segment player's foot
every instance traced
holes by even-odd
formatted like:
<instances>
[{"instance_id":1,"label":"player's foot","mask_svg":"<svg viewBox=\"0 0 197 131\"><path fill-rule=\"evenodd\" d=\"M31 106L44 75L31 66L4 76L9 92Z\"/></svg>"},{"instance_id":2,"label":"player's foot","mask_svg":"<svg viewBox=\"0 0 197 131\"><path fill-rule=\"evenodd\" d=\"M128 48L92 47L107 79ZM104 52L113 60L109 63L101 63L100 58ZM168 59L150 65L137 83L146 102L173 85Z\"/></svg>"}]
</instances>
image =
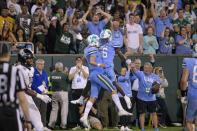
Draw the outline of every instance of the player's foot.
<instances>
[{"instance_id":1,"label":"player's foot","mask_svg":"<svg viewBox=\"0 0 197 131\"><path fill-rule=\"evenodd\" d=\"M132 106L131 101L129 97L125 95L124 98L125 102L126 102L128 110L129 108L130 110Z\"/></svg>"},{"instance_id":2,"label":"player's foot","mask_svg":"<svg viewBox=\"0 0 197 131\"><path fill-rule=\"evenodd\" d=\"M46 127L44 127L44 131L52 131L52 130Z\"/></svg>"},{"instance_id":3,"label":"player's foot","mask_svg":"<svg viewBox=\"0 0 197 131\"><path fill-rule=\"evenodd\" d=\"M83 105L84 104L84 100L79 98L80 99L69 101L73 104L78 104Z\"/></svg>"},{"instance_id":4,"label":"player's foot","mask_svg":"<svg viewBox=\"0 0 197 131\"><path fill-rule=\"evenodd\" d=\"M167 128L167 126L165 124L159 123L159 126L163 128Z\"/></svg>"},{"instance_id":5,"label":"player's foot","mask_svg":"<svg viewBox=\"0 0 197 131\"><path fill-rule=\"evenodd\" d=\"M130 113L124 110L120 110L118 113L119 116L133 116L133 113Z\"/></svg>"},{"instance_id":6,"label":"player's foot","mask_svg":"<svg viewBox=\"0 0 197 131\"><path fill-rule=\"evenodd\" d=\"M84 117L84 116L80 118L80 122L82 123L85 128L90 128L90 126L86 117Z\"/></svg>"},{"instance_id":7,"label":"player's foot","mask_svg":"<svg viewBox=\"0 0 197 131\"><path fill-rule=\"evenodd\" d=\"M131 129L127 126L126 126L124 131L132 131L132 129Z\"/></svg>"},{"instance_id":8,"label":"player's foot","mask_svg":"<svg viewBox=\"0 0 197 131\"><path fill-rule=\"evenodd\" d=\"M123 126L121 126L120 131L125 131L125 127Z\"/></svg>"}]
</instances>

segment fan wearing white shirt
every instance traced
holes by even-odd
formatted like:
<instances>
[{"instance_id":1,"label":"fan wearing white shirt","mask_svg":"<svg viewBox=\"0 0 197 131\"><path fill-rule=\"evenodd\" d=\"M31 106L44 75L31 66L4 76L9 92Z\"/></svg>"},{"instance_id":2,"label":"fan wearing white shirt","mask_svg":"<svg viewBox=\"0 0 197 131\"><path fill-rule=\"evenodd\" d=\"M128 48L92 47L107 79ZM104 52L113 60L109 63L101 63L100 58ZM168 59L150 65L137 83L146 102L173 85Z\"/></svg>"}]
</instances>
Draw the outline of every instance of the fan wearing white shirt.
<instances>
[{"instance_id":1,"label":"fan wearing white shirt","mask_svg":"<svg viewBox=\"0 0 197 131\"><path fill-rule=\"evenodd\" d=\"M75 60L76 65L72 67L71 68L69 74L69 80L72 81L71 87L72 91L71 92L72 96L72 100L74 100L79 99L79 98L81 95L84 88L86 87L89 74L89 70L88 67L83 65L82 59L81 57L77 57ZM80 112L78 111L78 107L76 106L74 107L75 113L76 113ZM77 114L78 119L76 120L79 120L80 116L81 115ZM80 124L80 121L76 122L79 124Z\"/></svg>"},{"instance_id":2,"label":"fan wearing white shirt","mask_svg":"<svg viewBox=\"0 0 197 131\"><path fill-rule=\"evenodd\" d=\"M125 44L127 51L125 54L126 57L131 55L135 53L139 53L142 54L143 52L143 34L142 27L138 24L135 23L135 14L131 13L129 15L129 22L130 23L126 24L125 42Z\"/></svg>"}]
</instances>

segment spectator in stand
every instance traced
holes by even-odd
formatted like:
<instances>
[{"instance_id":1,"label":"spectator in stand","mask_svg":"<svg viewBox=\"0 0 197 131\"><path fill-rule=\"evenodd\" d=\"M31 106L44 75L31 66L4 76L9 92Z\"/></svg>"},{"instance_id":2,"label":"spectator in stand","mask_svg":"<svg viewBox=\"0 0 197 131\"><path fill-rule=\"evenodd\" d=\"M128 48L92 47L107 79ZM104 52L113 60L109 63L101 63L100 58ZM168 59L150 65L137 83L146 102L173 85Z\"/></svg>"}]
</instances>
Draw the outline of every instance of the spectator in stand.
<instances>
[{"instance_id":1,"label":"spectator in stand","mask_svg":"<svg viewBox=\"0 0 197 131\"><path fill-rule=\"evenodd\" d=\"M156 51L159 47L157 40L157 39L154 35L154 31L153 27L148 27L147 30L147 35L144 36L144 47L143 45L144 49L144 54L156 54Z\"/></svg>"},{"instance_id":2,"label":"spectator in stand","mask_svg":"<svg viewBox=\"0 0 197 131\"><path fill-rule=\"evenodd\" d=\"M193 45L197 44L197 30L195 30L192 36L193 44Z\"/></svg>"},{"instance_id":3,"label":"spectator in stand","mask_svg":"<svg viewBox=\"0 0 197 131\"><path fill-rule=\"evenodd\" d=\"M24 36L24 41L30 41L30 37L33 26L33 20L32 16L28 13L28 7L26 5L22 5L22 13L17 16L15 29L22 28L24 30L24 34L25 38Z\"/></svg>"},{"instance_id":4,"label":"spectator in stand","mask_svg":"<svg viewBox=\"0 0 197 131\"><path fill-rule=\"evenodd\" d=\"M175 40L176 36L180 34L180 26L177 25L179 24L173 24L173 33L172 31L173 34L172 35Z\"/></svg>"},{"instance_id":5,"label":"spectator in stand","mask_svg":"<svg viewBox=\"0 0 197 131\"><path fill-rule=\"evenodd\" d=\"M22 12L21 8L19 4L17 4L17 0L7 0L8 2L7 1L7 6L9 9L10 5L14 5L13 6L16 12L16 15L18 15Z\"/></svg>"},{"instance_id":6,"label":"spectator in stand","mask_svg":"<svg viewBox=\"0 0 197 131\"><path fill-rule=\"evenodd\" d=\"M31 38L29 39L35 43L39 42L44 43L45 43L45 35L46 35L48 31L46 22L44 17L44 13L42 12L41 8L37 8L34 13L33 16L33 20L34 24L33 29L31 33ZM37 46L36 44L35 46Z\"/></svg>"},{"instance_id":7,"label":"spectator in stand","mask_svg":"<svg viewBox=\"0 0 197 131\"><path fill-rule=\"evenodd\" d=\"M3 25L2 31L1 29L0 32L1 30L0 35L0 41L7 41L12 43L13 41L14 45L17 41L14 35L10 29L9 27L11 27L9 25L11 24L7 21L5 21Z\"/></svg>"},{"instance_id":8,"label":"spectator in stand","mask_svg":"<svg viewBox=\"0 0 197 131\"><path fill-rule=\"evenodd\" d=\"M55 71L51 73L50 79L52 87L51 91L55 92L52 95L52 108L50 116L49 124L49 127L54 128L57 120L59 107L60 104L61 112L61 123L60 127L63 129L66 129L67 125L68 107L68 101L69 103L68 97L68 93L69 83L68 76L68 72L64 72L63 70L64 68L62 63L61 62L57 62L55 65Z\"/></svg>"},{"instance_id":9,"label":"spectator in stand","mask_svg":"<svg viewBox=\"0 0 197 131\"><path fill-rule=\"evenodd\" d=\"M194 29L195 31L195 26L192 30L192 25L191 24L187 24L186 27L187 34L189 38L192 38L193 30Z\"/></svg>"},{"instance_id":10,"label":"spectator in stand","mask_svg":"<svg viewBox=\"0 0 197 131\"><path fill-rule=\"evenodd\" d=\"M16 31L15 35L17 42L25 42L25 37L24 30L22 28L18 28Z\"/></svg>"},{"instance_id":11,"label":"spectator in stand","mask_svg":"<svg viewBox=\"0 0 197 131\"><path fill-rule=\"evenodd\" d=\"M132 100L131 84L130 79L130 67L128 64L128 71L126 67L123 67L121 70L121 74L118 78L118 82L122 88L125 94ZM129 128L129 124L131 120L131 117L129 116L121 116L120 119L121 126L120 131L126 131L124 130L128 131L130 130ZM120 98L121 104L125 110L131 113L132 113L132 111L130 108L129 110L122 95L119 92L119 96Z\"/></svg>"},{"instance_id":12,"label":"spectator in stand","mask_svg":"<svg viewBox=\"0 0 197 131\"><path fill-rule=\"evenodd\" d=\"M9 12L9 16L15 20L16 20L17 14L15 8L13 4L10 4L9 8L8 6Z\"/></svg>"},{"instance_id":13,"label":"spectator in stand","mask_svg":"<svg viewBox=\"0 0 197 131\"><path fill-rule=\"evenodd\" d=\"M112 34L112 43L114 43L114 45L120 45L122 46L118 48L121 48L123 45L123 38L124 38L123 34L123 30L121 30L120 25L120 19L116 18L118 19L113 19L112 24L112 30L111 28Z\"/></svg>"},{"instance_id":14,"label":"spectator in stand","mask_svg":"<svg viewBox=\"0 0 197 131\"><path fill-rule=\"evenodd\" d=\"M69 18L69 22L70 28L69 30L72 35L73 35L73 40L74 40L73 42L76 47L75 46L77 53L79 53L80 43L83 39L82 35L81 35L83 28L82 24L83 25L82 19L80 17L80 11L78 9L74 9L74 10L70 17Z\"/></svg>"},{"instance_id":15,"label":"spectator in stand","mask_svg":"<svg viewBox=\"0 0 197 131\"><path fill-rule=\"evenodd\" d=\"M151 0L151 12L153 16L155 24L156 34L156 35L158 39L161 35L161 34L165 28L166 27L170 27L168 28L173 29L172 21L174 16L176 12L177 2L177 0L175 1L175 5L172 13L171 14L167 14L167 9L163 8L164 9L160 10L160 15L158 16L157 17L156 12L154 6L156 1L155 0Z\"/></svg>"},{"instance_id":16,"label":"spectator in stand","mask_svg":"<svg viewBox=\"0 0 197 131\"><path fill-rule=\"evenodd\" d=\"M190 24L192 24L193 25L196 20L196 15L193 10L191 6L191 4L187 3L184 5L184 10L185 10L184 14L184 18L188 20Z\"/></svg>"},{"instance_id":17,"label":"spectator in stand","mask_svg":"<svg viewBox=\"0 0 197 131\"><path fill-rule=\"evenodd\" d=\"M175 48L175 41L173 37L172 38L172 33L170 28L166 27L162 33L160 38L159 39L159 53L162 54L172 54L172 49Z\"/></svg>"},{"instance_id":18,"label":"spectator in stand","mask_svg":"<svg viewBox=\"0 0 197 131\"><path fill-rule=\"evenodd\" d=\"M96 9L96 13L95 11L92 17L92 21L90 21L86 20L87 15L89 14L93 7L91 6L93 5L90 5L87 11L84 15L82 19L88 29L90 35L91 34L95 34L99 36L101 32L104 28L111 18L111 15L107 13L104 12L101 8L97 6ZM100 15L102 15L106 17L105 19L101 20L100 19Z\"/></svg>"},{"instance_id":19,"label":"spectator in stand","mask_svg":"<svg viewBox=\"0 0 197 131\"><path fill-rule=\"evenodd\" d=\"M196 0L192 1L194 2L193 6L193 10L196 16L197 16L197 1Z\"/></svg>"},{"instance_id":20,"label":"spectator in stand","mask_svg":"<svg viewBox=\"0 0 197 131\"><path fill-rule=\"evenodd\" d=\"M68 25L65 23L62 28L64 29L60 31L62 32L58 35L57 36L56 42L55 45L55 52L59 54L70 54L71 50L72 51L76 53L76 50L74 49L73 36L68 30Z\"/></svg>"},{"instance_id":21,"label":"spectator in stand","mask_svg":"<svg viewBox=\"0 0 197 131\"><path fill-rule=\"evenodd\" d=\"M135 1L137 0L132 0L132 3L131 1L129 2L128 0L128 4L125 4L125 9L126 23L129 23L129 15L130 13L137 14L141 17L139 18L142 18L144 12L143 7L140 3L140 2Z\"/></svg>"},{"instance_id":22,"label":"spectator in stand","mask_svg":"<svg viewBox=\"0 0 197 131\"><path fill-rule=\"evenodd\" d=\"M129 23L127 24L126 25L125 43L125 46L127 50L125 54L126 57L136 53L138 54L138 53L142 54L143 52L143 33L142 29L140 25L135 23L135 16L132 12L129 16ZM134 38L136 39L133 39Z\"/></svg>"},{"instance_id":23,"label":"spectator in stand","mask_svg":"<svg viewBox=\"0 0 197 131\"><path fill-rule=\"evenodd\" d=\"M32 87L31 85L32 90L33 90L40 94L47 94L48 92L48 76L46 72L45 70L44 72L44 65L45 61L43 59L40 59L36 60L36 68L34 68L33 80L32 81ZM33 98L36 105L40 112L43 125L46 127L47 121L46 122L47 108L47 104L45 103L41 100L35 97L36 98Z\"/></svg>"},{"instance_id":24,"label":"spectator in stand","mask_svg":"<svg viewBox=\"0 0 197 131\"><path fill-rule=\"evenodd\" d=\"M179 9L178 12L178 18L174 20L174 24L177 24L180 28L182 26L186 26L188 24L192 24L190 23L189 22L188 20L184 18L184 9Z\"/></svg>"},{"instance_id":25,"label":"spectator in stand","mask_svg":"<svg viewBox=\"0 0 197 131\"><path fill-rule=\"evenodd\" d=\"M44 12L46 8L43 10L44 7L44 2L46 1L42 0L36 0L36 4L33 5L31 9L31 15L33 15L37 8L38 8L42 9Z\"/></svg>"},{"instance_id":26,"label":"spectator in stand","mask_svg":"<svg viewBox=\"0 0 197 131\"><path fill-rule=\"evenodd\" d=\"M58 17L53 16L55 17L52 17L50 23L48 27L49 27L48 30L47 39L47 43L46 47L48 55L49 54L53 54L54 52L55 45L57 38L58 34L59 36L61 32L61 28L60 21L56 18Z\"/></svg>"},{"instance_id":27,"label":"spectator in stand","mask_svg":"<svg viewBox=\"0 0 197 131\"><path fill-rule=\"evenodd\" d=\"M1 31L3 27L5 22L8 22L9 24L8 23L10 31L12 31L15 23L15 20L9 16L9 10L5 7L1 9L0 22L0 31Z\"/></svg>"},{"instance_id":28,"label":"spectator in stand","mask_svg":"<svg viewBox=\"0 0 197 131\"><path fill-rule=\"evenodd\" d=\"M189 38L186 30L186 27L181 27L180 31L180 35L177 35L176 39L175 37L176 41L176 54L191 54L192 52L191 46L193 45L193 42L191 38Z\"/></svg>"},{"instance_id":29,"label":"spectator in stand","mask_svg":"<svg viewBox=\"0 0 197 131\"><path fill-rule=\"evenodd\" d=\"M136 14L135 17L135 23L139 24L142 28L143 32L145 33L146 28L145 25L145 21L147 17L147 11L145 6L142 2L141 4L143 8L143 13L144 11L142 18L141 17L139 14Z\"/></svg>"}]
</instances>

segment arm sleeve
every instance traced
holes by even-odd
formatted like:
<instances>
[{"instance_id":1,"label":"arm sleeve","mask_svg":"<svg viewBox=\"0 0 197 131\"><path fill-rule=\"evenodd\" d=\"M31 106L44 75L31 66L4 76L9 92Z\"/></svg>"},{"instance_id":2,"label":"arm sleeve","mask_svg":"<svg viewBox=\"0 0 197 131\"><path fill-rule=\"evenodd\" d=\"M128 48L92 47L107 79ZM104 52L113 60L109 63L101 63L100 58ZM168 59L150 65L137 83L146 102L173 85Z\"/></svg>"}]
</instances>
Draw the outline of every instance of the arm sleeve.
<instances>
[{"instance_id":1,"label":"arm sleeve","mask_svg":"<svg viewBox=\"0 0 197 131\"><path fill-rule=\"evenodd\" d=\"M134 74L140 81L142 77L142 71L135 71Z\"/></svg>"}]
</instances>

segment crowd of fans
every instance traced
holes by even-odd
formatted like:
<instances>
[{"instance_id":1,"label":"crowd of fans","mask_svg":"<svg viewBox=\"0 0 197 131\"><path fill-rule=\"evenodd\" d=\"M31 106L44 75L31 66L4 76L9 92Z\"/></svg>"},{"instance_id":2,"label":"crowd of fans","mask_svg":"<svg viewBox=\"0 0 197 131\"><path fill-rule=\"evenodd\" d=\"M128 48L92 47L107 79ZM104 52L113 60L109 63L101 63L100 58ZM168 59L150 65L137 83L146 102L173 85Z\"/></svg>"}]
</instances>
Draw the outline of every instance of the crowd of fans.
<instances>
[{"instance_id":1,"label":"crowd of fans","mask_svg":"<svg viewBox=\"0 0 197 131\"><path fill-rule=\"evenodd\" d=\"M0 3L1 12L0 21L0 41L9 41L13 46L13 50L17 46L18 42L33 42L35 53L40 54L51 54L55 53L62 54L76 54L83 53L83 49L87 46L86 39L89 34L95 34L99 35L103 28L108 28L114 31L112 40L116 41L116 37L120 38L124 38L123 51L125 51L125 55L130 55L134 53L141 54L191 54L192 52L193 45L197 43L197 21L196 17L197 13L197 0L90 0L13 0L1 0Z\"/></svg>"}]
</instances>

